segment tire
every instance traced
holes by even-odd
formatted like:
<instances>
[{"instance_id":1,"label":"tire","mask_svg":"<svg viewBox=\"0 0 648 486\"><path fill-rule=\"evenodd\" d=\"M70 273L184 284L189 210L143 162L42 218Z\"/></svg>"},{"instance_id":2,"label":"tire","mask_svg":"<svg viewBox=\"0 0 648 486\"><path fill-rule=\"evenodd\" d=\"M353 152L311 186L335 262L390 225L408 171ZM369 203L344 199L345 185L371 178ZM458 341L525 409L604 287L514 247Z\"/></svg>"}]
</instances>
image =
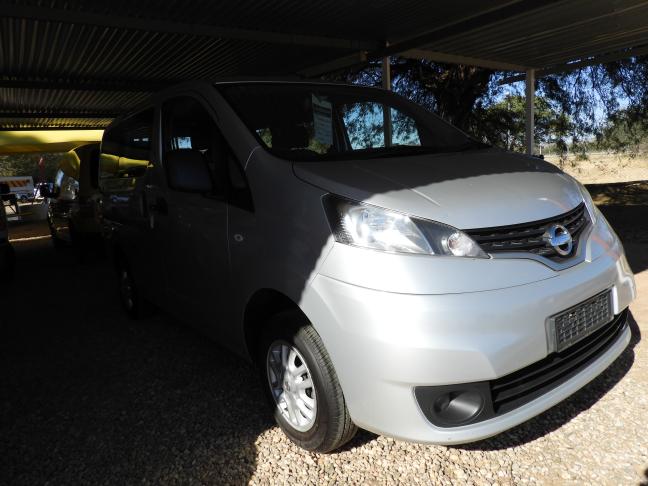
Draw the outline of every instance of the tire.
<instances>
[{"instance_id":1,"label":"tire","mask_svg":"<svg viewBox=\"0 0 648 486\"><path fill-rule=\"evenodd\" d=\"M120 301L123 309L130 318L136 320L145 318L153 314L153 306L141 296L141 293L129 265L125 261L120 261L117 268L118 280L118 286Z\"/></svg>"},{"instance_id":2,"label":"tire","mask_svg":"<svg viewBox=\"0 0 648 486\"><path fill-rule=\"evenodd\" d=\"M330 358L318 333L300 312L286 312L278 315L269 322L259 348L258 361L264 388L276 421L289 439L299 446L309 451L325 453L341 447L355 435L357 428L351 420L340 384ZM293 356L293 368L298 372L294 375L278 368L283 346L296 352ZM309 377L313 385L302 391L300 383L307 382ZM288 407L288 402L292 403L293 413L292 418ZM297 375L297 384L291 379ZM305 371L299 371L305 363ZM299 400L302 409L296 406ZM303 409L310 413L301 413Z\"/></svg>"}]
</instances>

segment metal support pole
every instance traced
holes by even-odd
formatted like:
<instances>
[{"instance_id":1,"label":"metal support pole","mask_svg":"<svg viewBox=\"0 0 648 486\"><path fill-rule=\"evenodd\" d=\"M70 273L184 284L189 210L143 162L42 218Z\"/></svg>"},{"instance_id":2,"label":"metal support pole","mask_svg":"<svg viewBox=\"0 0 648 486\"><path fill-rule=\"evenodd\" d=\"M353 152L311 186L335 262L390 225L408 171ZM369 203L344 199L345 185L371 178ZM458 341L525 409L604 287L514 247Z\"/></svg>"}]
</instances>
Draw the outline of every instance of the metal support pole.
<instances>
[{"instance_id":1,"label":"metal support pole","mask_svg":"<svg viewBox=\"0 0 648 486\"><path fill-rule=\"evenodd\" d=\"M384 125L385 147L388 147L392 145L392 124L390 108L383 104L383 121ZM387 90L391 90L391 74L390 57L384 57L382 60L382 87Z\"/></svg>"},{"instance_id":2,"label":"metal support pole","mask_svg":"<svg viewBox=\"0 0 648 486\"><path fill-rule=\"evenodd\" d=\"M526 101L525 116L525 126L526 130L525 139L526 152L529 156L534 154L534 130L535 126L534 111L535 89L535 69L529 69L526 72L525 103Z\"/></svg>"}]
</instances>

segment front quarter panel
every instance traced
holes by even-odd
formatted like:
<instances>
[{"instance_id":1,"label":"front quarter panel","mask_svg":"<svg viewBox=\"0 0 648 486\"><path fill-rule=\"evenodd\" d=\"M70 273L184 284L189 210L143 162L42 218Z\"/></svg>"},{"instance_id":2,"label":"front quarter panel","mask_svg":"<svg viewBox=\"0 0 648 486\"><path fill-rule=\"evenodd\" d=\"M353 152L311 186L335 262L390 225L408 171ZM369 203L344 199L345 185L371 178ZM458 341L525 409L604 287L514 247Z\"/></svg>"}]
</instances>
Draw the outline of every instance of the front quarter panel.
<instances>
[{"instance_id":1,"label":"front quarter panel","mask_svg":"<svg viewBox=\"0 0 648 486\"><path fill-rule=\"evenodd\" d=\"M291 163L274 157L265 151L257 148L248 160L246 174L254 200L254 213L231 205L229 209L229 232L228 236L230 256L231 280L235 295L234 314L242 321L247 304L257 290L270 289L283 294L299 305L306 288L314 277L333 244L331 232L322 206L321 197L325 194L322 190L301 181L294 176ZM243 340L243 335L239 332L238 340Z\"/></svg>"}]
</instances>

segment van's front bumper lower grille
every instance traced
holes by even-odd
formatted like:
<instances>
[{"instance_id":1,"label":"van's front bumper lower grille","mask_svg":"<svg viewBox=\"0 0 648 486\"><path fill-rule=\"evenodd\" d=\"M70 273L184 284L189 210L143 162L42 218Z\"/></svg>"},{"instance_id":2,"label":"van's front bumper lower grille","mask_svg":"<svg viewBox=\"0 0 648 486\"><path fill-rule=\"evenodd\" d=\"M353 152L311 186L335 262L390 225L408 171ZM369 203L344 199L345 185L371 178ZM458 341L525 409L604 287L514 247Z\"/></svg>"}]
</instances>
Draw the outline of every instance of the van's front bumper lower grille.
<instances>
[{"instance_id":1,"label":"van's front bumper lower grille","mask_svg":"<svg viewBox=\"0 0 648 486\"><path fill-rule=\"evenodd\" d=\"M551 218L525 223L505 226L463 230L475 240L486 253L492 254L514 252L527 252L548 258L555 261L561 261L576 254L580 237L589 223L589 218L583 202L573 209L563 214ZM543 236L552 225L561 225L569 231L573 242L571 254L562 256L550 245L546 242Z\"/></svg>"},{"instance_id":2,"label":"van's front bumper lower grille","mask_svg":"<svg viewBox=\"0 0 648 486\"><path fill-rule=\"evenodd\" d=\"M589 336L563 351L551 354L546 358L514 373L490 382L494 411L497 415L514 409L536 398L566 381L584 368L607 350L617 339L627 324L627 308L611 322Z\"/></svg>"},{"instance_id":3,"label":"van's front bumper lower grille","mask_svg":"<svg viewBox=\"0 0 648 486\"><path fill-rule=\"evenodd\" d=\"M436 386L421 386L415 388L415 395L421 409L430 422L441 427L464 425L480 422L509 412L539 397L564 383L584 369L610 348L620 336L627 325L628 309L613 317L612 321L562 351L552 353L545 358L524 368L495 380L454 385ZM441 410L446 400L462 395L467 396L481 396L481 403L479 411L461 423L451 424L443 418Z\"/></svg>"}]
</instances>

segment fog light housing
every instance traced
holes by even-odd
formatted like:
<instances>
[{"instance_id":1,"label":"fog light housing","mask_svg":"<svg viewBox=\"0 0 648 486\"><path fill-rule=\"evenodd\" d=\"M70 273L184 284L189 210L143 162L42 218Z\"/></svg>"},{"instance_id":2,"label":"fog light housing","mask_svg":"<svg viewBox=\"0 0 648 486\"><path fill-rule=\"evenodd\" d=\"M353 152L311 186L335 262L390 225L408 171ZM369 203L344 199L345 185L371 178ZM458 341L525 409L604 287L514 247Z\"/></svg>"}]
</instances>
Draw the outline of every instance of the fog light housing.
<instances>
[{"instance_id":1,"label":"fog light housing","mask_svg":"<svg viewBox=\"0 0 648 486\"><path fill-rule=\"evenodd\" d=\"M432 406L434 414L447 423L459 425L468 422L480 412L483 407L484 399L479 392L472 390L466 390L462 391L456 391L443 394L437 397Z\"/></svg>"},{"instance_id":2,"label":"fog light housing","mask_svg":"<svg viewBox=\"0 0 648 486\"><path fill-rule=\"evenodd\" d=\"M426 418L435 425L442 427L453 427L465 425L483 420L493 415L492 405L490 395L490 389L487 383L480 382L466 384L443 386L415 387L415 394L419 405Z\"/></svg>"}]
</instances>

